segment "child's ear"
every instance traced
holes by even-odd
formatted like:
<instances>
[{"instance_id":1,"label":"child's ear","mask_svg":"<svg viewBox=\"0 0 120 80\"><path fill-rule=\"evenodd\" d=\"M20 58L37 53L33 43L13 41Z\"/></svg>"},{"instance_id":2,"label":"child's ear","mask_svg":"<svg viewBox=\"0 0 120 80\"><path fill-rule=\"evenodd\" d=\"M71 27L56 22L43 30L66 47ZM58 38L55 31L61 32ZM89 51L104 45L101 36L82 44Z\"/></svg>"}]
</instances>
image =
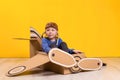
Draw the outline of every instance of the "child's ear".
<instances>
[{"instance_id":1,"label":"child's ear","mask_svg":"<svg viewBox=\"0 0 120 80\"><path fill-rule=\"evenodd\" d=\"M59 36L58 31L56 36L58 39Z\"/></svg>"}]
</instances>

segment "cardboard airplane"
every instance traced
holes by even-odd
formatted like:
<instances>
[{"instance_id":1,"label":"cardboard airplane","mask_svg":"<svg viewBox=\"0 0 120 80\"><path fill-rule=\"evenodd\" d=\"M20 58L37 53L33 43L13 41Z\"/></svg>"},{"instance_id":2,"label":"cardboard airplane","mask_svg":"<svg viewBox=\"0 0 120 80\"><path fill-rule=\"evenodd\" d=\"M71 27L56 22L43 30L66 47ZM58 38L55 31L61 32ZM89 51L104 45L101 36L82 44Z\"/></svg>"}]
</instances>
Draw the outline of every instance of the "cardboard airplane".
<instances>
[{"instance_id":1,"label":"cardboard airplane","mask_svg":"<svg viewBox=\"0 0 120 80\"><path fill-rule=\"evenodd\" d=\"M9 70L8 71L6 74L8 76L15 76L30 70L34 68L41 67L45 70L47 70L62 74L79 73L77 72L86 71L97 70L101 69L101 68L103 64L102 60L98 58L87 58L84 53L80 52L82 53L74 54L70 54L64 51L57 48L54 48L50 50L48 54L42 51L42 47L41 45L42 41L41 40L42 38L40 34L32 27L30 27L30 39L23 39L24 40L29 40L30 42L30 59L14 67ZM16 38L18 39L22 39L23 38Z\"/></svg>"}]
</instances>

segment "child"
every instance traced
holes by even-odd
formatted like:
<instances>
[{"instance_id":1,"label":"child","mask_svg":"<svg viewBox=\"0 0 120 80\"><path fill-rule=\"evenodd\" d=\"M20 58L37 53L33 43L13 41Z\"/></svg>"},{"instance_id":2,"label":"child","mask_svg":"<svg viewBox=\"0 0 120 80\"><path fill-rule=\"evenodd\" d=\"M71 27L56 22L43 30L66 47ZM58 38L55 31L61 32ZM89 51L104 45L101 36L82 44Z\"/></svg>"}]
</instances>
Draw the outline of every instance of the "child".
<instances>
[{"instance_id":1,"label":"child","mask_svg":"<svg viewBox=\"0 0 120 80\"><path fill-rule=\"evenodd\" d=\"M46 37L42 38L42 47L44 52L49 53L49 51L53 48L58 48L71 54L76 53L80 53L80 51L78 50L70 49L68 48L66 43L60 38L58 38L58 25L57 24L53 22L50 22L46 24L45 29L45 33Z\"/></svg>"}]
</instances>

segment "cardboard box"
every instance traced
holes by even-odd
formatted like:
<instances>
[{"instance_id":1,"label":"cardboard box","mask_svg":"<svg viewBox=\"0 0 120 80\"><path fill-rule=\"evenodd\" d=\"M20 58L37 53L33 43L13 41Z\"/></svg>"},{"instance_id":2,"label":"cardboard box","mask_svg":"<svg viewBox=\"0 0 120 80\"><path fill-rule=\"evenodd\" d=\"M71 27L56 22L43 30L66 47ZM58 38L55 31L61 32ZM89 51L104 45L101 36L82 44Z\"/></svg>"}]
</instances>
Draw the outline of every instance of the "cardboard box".
<instances>
[{"instance_id":1,"label":"cardboard box","mask_svg":"<svg viewBox=\"0 0 120 80\"><path fill-rule=\"evenodd\" d=\"M44 70L52 71L53 72L63 74L67 74L79 72L82 71L76 66L75 66L71 68L66 68L55 64L50 62L47 63L41 66ZM38 51L41 51L42 49L40 45L41 45L41 41L38 42L39 39L37 38L31 38L30 43L30 57L31 57L36 55ZM82 54L71 54L74 56L75 60L79 62L80 59L85 57L84 53L80 53Z\"/></svg>"},{"instance_id":2,"label":"cardboard box","mask_svg":"<svg viewBox=\"0 0 120 80\"><path fill-rule=\"evenodd\" d=\"M35 31L35 29L31 27L30 30L30 38L31 36L30 41L30 57L32 57L36 55L37 53L38 55L41 50L42 52L42 48L41 43L42 43L41 39L42 39L39 33L39 31L38 33L36 29ZM56 64L52 63L53 62L49 62L41 66L39 67L41 67L45 70L47 70L62 74L67 74L79 72L82 70L77 66L75 66L71 68L66 68ZM85 57L84 53L79 53L81 54L72 54L72 55L75 59L78 63L81 58L85 58Z\"/></svg>"}]
</instances>

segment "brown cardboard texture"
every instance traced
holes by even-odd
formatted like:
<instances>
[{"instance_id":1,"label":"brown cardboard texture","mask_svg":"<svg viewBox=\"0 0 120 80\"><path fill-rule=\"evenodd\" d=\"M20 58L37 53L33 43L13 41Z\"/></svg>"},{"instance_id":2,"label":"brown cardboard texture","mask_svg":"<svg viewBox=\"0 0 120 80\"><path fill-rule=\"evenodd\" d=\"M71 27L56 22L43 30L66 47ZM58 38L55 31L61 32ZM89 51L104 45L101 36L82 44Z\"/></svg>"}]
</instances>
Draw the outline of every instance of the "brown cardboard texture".
<instances>
[{"instance_id":1,"label":"brown cardboard texture","mask_svg":"<svg viewBox=\"0 0 120 80\"><path fill-rule=\"evenodd\" d=\"M48 63L44 64L43 67L44 70L47 70L62 74L69 74L73 72L79 72L82 70L76 66L77 67L66 68L59 65L55 64L51 62ZM38 36L34 34L33 38L32 36L31 38L30 43L30 57L31 57L37 54L36 52L42 50L41 45L40 47L41 43L41 38L40 40ZM85 58L86 57L84 53L79 53L81 54L72 54L75 59L79 62L79 61L81 58ZM35 29L31 27L33 29L29 29L34 31L30 31L31 35L33 34L33 32L37 31ZM37 34L40 36L40 35L38 32ZM35 35L37 37L34 37ZM62 61L64 61L63 58Z\"/></svg>"},{"instance_id":2,"label":"brown cardboard texture","mask_svg":"<svg viewBox=\"0 0 120 80\"><path fill-rule=\"evenodd\" d=\"M42 48L41 44L42 42L41 38L42 39L40 35L35 29L31 27L30 30L30 39L25 39L30 41L30 57L32 57L28 60L20 64L19 64L13 68L9 70L8 71L6 75L9 76L14 76L30 70L37 67L41 67L45 70L47 70L62 74L66 74L75 73L87 70L99 70L102 66L102 61L98 58L86 58L85 54L83 53L74 54L70 54L64 51L57 48L54 48L50 50L48 54L44 52L42 52Z\"/></svg>"}]
</instances>

